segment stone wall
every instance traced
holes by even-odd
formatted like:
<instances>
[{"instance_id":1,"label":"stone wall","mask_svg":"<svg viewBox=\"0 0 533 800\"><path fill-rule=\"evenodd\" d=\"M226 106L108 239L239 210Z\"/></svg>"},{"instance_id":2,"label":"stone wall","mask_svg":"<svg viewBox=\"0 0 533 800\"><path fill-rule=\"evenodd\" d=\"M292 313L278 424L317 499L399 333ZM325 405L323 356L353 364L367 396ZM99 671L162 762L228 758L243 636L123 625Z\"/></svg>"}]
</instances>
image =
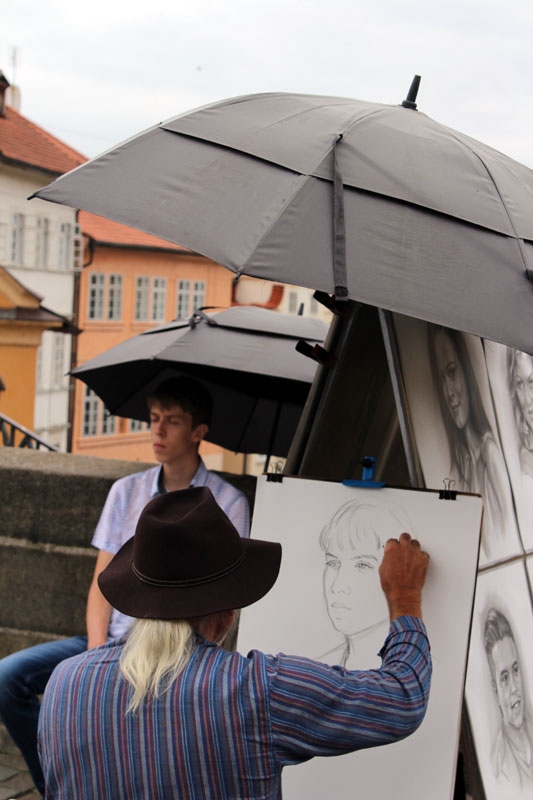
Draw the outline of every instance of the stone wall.
<instances>
[{"instance_id":1,"label":"stone wall","mask_svg":"<svg viewBox=\"0 0 533 800\"><path fill-rule=\"evenodd\" d=\"M153 466L139 463L23 449L0 447L0 657L23 647L50 639L82 633L85 629L85 603L97 553L89 544L111 483L121 476ZM252 508L255 489L255 477L220 473L247 494Z\"/></svg>"}]
</instances>

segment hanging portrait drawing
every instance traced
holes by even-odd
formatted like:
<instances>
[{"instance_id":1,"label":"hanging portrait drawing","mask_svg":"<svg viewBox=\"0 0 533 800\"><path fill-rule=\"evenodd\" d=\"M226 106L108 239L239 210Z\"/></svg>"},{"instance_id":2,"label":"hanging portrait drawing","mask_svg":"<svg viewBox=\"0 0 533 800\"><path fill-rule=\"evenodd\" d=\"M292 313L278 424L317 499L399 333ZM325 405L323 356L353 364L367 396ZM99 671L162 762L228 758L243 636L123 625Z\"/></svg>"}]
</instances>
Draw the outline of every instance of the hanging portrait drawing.
<instances>
[{"instance_id":1,"label":"hanging portrait drawing","mask_svg":"<svg viewBox=\"0 0 533 800\"><path fill-rule=\"evenodd\" d=\"M334 758L316 758L305 764L283 770L283 795L286 800L321 800L329 795L362 797L372 800L390 796L400 800L431 796L432 800L449 800L454 784L469 628L480 543L482 504L479 496L458 496L456 503L440 500L438 492L346 486L340 483L284 477L280 483L261 475L258 479L251 536L280 541L284 550L278 582L267 596L241 614L237 646L243 655L254 647L271 653L284 652L310 657L343 669L377 669L382 661L378 655L388 632L388 612L378 573L386 540L406 531L419 538L432 557L423 596L424 618L430 638L434 668L428 712L418 732L399 743Z\"/></svg>"},{"instance_id":2,"label":"hanging portrait drawing","mask_svg":"<svg viewBox=\"0 0 533 800\"><path fill-rule=\"evenodd\" d=\"M529 598L524 562L519 561L489 570L479 575L474 614L466 692L468 708L484 787L487 800L503 800L533 796L533 715L531 701L533 669L530 656L533 633L533 614Z\"/></svg>"},{"instance_id":3,"label":"hanging portrait drawing","mask_svg":"<svg viewBox=\"0 0 533 800\"><path fill-rule=\"evenodd\" d=\"M430 488L440 488L445 480L450 479L455 490L482 494L484 506L481 564L485 565L522 552L514 508L512 492L506 465L500 443L485 362L483 347L479 338L395 314L395 324L401 357L401 363L417 449L426 485Z\"/></svg>"},{"instance_id":4,"label":"hanging portrait drawing","mask_svg":"<svg viewBox=\"0 0 533 800\"><path fill-rule=\"evenodd\" d=\"M524 548L528 551L533 550L533 357L529 355L500 344L485 341L484 345L487 367L502 444L508 469L514 497L519 528Z\"/></svg>"}]
</instances>

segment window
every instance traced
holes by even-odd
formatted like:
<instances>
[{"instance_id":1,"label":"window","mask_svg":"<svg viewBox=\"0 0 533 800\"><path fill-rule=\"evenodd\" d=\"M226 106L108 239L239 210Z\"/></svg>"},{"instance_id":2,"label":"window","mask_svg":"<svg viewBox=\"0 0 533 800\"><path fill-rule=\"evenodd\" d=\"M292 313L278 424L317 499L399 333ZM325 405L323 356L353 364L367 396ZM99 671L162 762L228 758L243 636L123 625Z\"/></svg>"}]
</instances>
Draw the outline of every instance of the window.
<instances>
[{"instance_id":1,"label":"window","mask_svg":"<svg viewBox=\"0 0 533 800\"><path fill-rule=\"evenodd\" d=\"M150 281L149 277L145 276L138 276L136 280L135 311L134 317L136 321L144 321L148 320L149 299Z\"/></svg>"},{"instance_id":2,"label":"window","mask_svg":"<svg viewBox=\"0 0 533 800\"><path fill-rule=\"evenodd\" d=\"M298 293L295 291L290 291L288 299L288 313L296 313L298 305Z\"/></svg>"},{"instance_id":3,"label":"window","mask_svg":"<svg viewBox=\"0 0 533 800\"><path fill-rule=\"evenodd\" d=\"M120 320L122 315L122 276L118 274L110 274L108 280L108 320Z\"/></svg>"},{"instance_id":4,"label":"window","mask_svg":"<svg viewBox=\"0 0 533 800\"><path fill-rule=\"evenodd\" d=\"M319 312L319 304L317 300L311 294L310 303L310 314L314 316L316 316Z\"/></svg>"},{"instance_id":5,"label":"window","mask_svg":"<svg viewBox=\"0 0 533 800\"><path fill-rule=\"evenodd\" d=\"M52 346L52 362L51 385L54 388L59 388L65 385L65 368L64 364L65 356L65 336L62 334L54 334Z\"/></svg>"},{"instance_id":6,"label":"window","mask_svg":"<svg viewBox=\"0 0 533 800\"><path fill-rule=\"evenodd\" d=\"M104 313L104 302L105 280L105 275L101 273L92 273L90 277L89 296L88 319L93 320L102 320Z\"/></svg>"},{"instance_id":7,"label":"window","mask_svg":"<svg viewBox=\"0 0 533 800\"><path fill-rule=\"evenodd\" d=\"M138 420L130 419L129 422L129 432L138 432L145 431L149 430L149 424L146 422Z\"/></svg>"},{"instance_id":8,"label":"window","mask_svg":"<svg viewBox=\"0 0 533 800\"><path fill-rule=\"evenodd\" d=\"M190 312L189 308L190 302L190 282L187 280L178 280L178 286L176 316L179 319L184 319L190 317Z\"/></svg>"},{"instance_id":9,"label":"window","mask_svg":"<svg viewBox=\"0 0 533 800\"><path fill-rule=\"evenodd\" d=\"M194 284L193 301L193 305L192 312L204 306L205 304L205 281L197 281Z\"/></svg>"},{"instance_id":10,"label":"window","mask_svg":"<svg viewBox=\"0 0 533 800\"><path fill-rule=\"evenodd\" d=\"M49 242L49 220L45 217L38 217L36 223L36 267L42 269L48 267Z\"/></svg>"},{"instance_id":11,"label":"window","mask_svg":"<svg viewBox=\"0 0 533 800\"><path fill-rule=\"evenodd\" d=\"M60 269L69 269L73 267L73 227L71 223L61 223L60 228L58 265Z\"/></svg>"},{"instance_id":12,"label":"window","mask_svg":"<svg viewBox=\"0 0 533 800\"><path fill-rule=\"evenodd\" d=\"M87 437L102 435L110 435L116 433L116 417L109 412L104 406L103 403L93 391L85 386L85 391L83 405L83 419L82 436Z\"/></svg>"},{"instance_id":13,"label":"window","mask_svg":"<svg viewBox=\"0 0 533 800\"><path fill-rule=\"evenodd\" d=\"M193 282L192 300L191 304L191 285L189 280L179 280L178 285L176 316L178 318L187 318L196 310L205 305L205 281L197 281Z\"/></svg>"},{"instance_id":14,"label":"window","mask_svg":"<svg viewBox=\"0 0 533 800\"><path fill-rule=\"evenodd\" d=\"M105 435L115 434L116 424L116 417L111 414L102 404L102 411L101 434Z\"/></svg>"},{"instance_id":15,"label":"window","mask_svg":"<svg viewBox=\"0 0 533 800\"><path fill-rule=\"evenodd\" d=\"M166 278L153 278L152 305L152 314L151 316L153 321L164 321L165 317L166 285Z\"/></svg>"},{"instance_id":16,"label":"window","mask_svg":"<svg viewBox=\"0 0 533 800\"><path fill-rule=\"evenodd\" d=\"M23 265L24 261L24 243L25 221L24 213L14 213L12 217L11 259L11 263L15 265Z\"/></svg>"},{"instance_id":17,"label":"window","mask_svg":"<svg viewBox=\"0 0 533 800\"><path fill-rule=\"evenodd\" d=\"M85 386L85 390L83 406L83 421L82 436L97 436L98 420L98 409L100 401L94 392Z\"/></svg>"}]
</instances>

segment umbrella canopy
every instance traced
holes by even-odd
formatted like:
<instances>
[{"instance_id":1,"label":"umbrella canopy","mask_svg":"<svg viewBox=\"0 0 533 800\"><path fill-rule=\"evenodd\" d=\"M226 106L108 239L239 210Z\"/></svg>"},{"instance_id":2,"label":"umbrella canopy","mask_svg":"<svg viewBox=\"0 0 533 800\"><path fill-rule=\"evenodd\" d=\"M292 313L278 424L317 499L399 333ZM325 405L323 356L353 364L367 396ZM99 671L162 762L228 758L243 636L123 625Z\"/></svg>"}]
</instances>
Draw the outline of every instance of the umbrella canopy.
<instances>
[{"instance_id":1,"label":"umbrella canopy","mask_svg":"<svg viewBox=\"0 0 533 800\"><path fill-rule=\"evenodd\" d=\"M72 374L86 383L98 395L112 414L148 421L147 397L162 381L180 374L198 378L213 394L214 412L207 439L236 452L286 456L314 375L316 363L295 350L297 342L302 340L312 344L323 343L327 332L328 324L316 319L280 313L256 307L235 307L216 313L195 312L190 320L177 320L144 332L108 350L73 370Z\"/></svg>"},{"instance_id":2,"label":"umbrella canopy","mask_svg":"<svg viewBox=\"0 0 533 800\"><path fill-rule=\"evenodd\" d=\"M483 144L438 123L415 109L412 101L394 107L345 98L279 93L237 97L177 116L142 133L72 171L35 194L40 198L87 210L133 226L202 253L236 272L304 286L470 332L533 353L533 171Z\"/></svg>"}]
</instances>

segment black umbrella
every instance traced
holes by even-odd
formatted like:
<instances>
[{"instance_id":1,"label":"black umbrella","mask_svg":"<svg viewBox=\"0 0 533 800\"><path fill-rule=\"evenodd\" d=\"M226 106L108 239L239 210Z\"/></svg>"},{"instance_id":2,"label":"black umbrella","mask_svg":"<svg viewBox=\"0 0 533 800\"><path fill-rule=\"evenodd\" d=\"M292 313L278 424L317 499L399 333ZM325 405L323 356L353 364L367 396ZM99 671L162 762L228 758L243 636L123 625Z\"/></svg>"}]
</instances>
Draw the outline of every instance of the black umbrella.
<instances>
[{"instance_id":1,"label":"black umbrella","mask_svg":"<svg viewBox=\"0 0 533 800\"><path fill-rule=\"evenodd\" d=\"M295 350L299 339L312 345L324 342L328 326L320 320L285 314L256 307L241 306L210 314L198 310L189 320L177 320L144 332L110 349L73 370L72 374L86 383L102 399L111 414L148 421L147 397L164 380L179 374L198 378L213 394L214 414L206 439L235 452L286 456L314 375L316 363Z\"/></svg>"}]
</instances>

